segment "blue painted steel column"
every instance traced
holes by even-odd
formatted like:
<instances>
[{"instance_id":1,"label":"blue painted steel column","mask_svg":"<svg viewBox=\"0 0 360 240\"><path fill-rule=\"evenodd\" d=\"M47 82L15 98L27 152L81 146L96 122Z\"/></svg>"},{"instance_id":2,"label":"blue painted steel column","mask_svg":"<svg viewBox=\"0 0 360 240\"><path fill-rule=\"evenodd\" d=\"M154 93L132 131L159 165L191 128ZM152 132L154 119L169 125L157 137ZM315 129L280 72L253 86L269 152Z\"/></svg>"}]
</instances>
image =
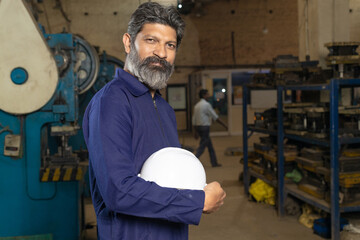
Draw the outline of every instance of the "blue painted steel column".
<instances>
[{"instance_id":1,"label":"blue painted steel column","mask_svg":"<svg viewBox=\"0 0 360 240\"><path fill-rule=\"evenodd\" d=\"M278 213L280 217L284 216L284 203L285 199L284 184L284 153L283 148L284 150L283 142L284 138L283 121L283 90L284 90L282 86L278 86L277 89L277 117L278 121L277 132L277 142L278 150L277 154L278 164L277 169L278 167L278 180L277 178L278 187L277 185L278 191Z\"/></svg>"},{"instance_id":2,"label":"blue painted steel column","mask_svg":"<svg viewBox=\"0 0 360 240\"><path fill-rule=\"evenodd\" d=\"M248 163L248 139L247 134L248 130L247 125L247 102L248 96L247 98L248 93L248 89L246 85L243 85L243 174L244 190L246 195L249 195L249 182Z\"/></svg>"},{"instance_id":3,"label":"blue painted steel column","mask_svg":"<svg viewBox=\"0 0 360 240\"><path fill-rule=\"evenodd\" d=\"M338 127L338 112L339 90L339 80L335 79L331 79L330 92L330 153L331 157L330 161L331 171L331 232L331 236L332 240L340 240L340 223L339 200L339 169L338 164L339 150Z\"/></svg>"}]
</instances>

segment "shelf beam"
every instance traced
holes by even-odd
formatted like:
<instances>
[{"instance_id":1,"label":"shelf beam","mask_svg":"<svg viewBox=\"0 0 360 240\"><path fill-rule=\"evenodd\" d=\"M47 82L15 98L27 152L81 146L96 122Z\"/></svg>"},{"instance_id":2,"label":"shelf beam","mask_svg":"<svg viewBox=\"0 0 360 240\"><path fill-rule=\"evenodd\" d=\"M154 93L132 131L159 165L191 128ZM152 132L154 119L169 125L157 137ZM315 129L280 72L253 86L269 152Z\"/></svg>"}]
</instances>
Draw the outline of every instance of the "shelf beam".
<instances>
[{"instance_id":1,"label":"shelf beam","mask_svg":"<svg viewBox=\"0 0 360 240\"><path fill-rule=\"evenodd\" d=\"M310 143L311 144L318 145L326 147L328 147L330 146L329 141L324 139L320 139L305 137L297 135L291 134L285 134L285 137L290 139L295 140L302 142Z\"/></svg>"},{"instance_id":2,"label":"shelf beam","mask_svg":"<svg viewBox=\"0 0 360 240\"><path fill-rule=\"evenodd\" d=\"M279 86L285 90L304 90L309 91L309 90L313 91L320 90L328 90L330 89L328 84L320 84L318 85L302 85L286 86Z\"/></svg>"},{"instance_id":3,"label":"shelf beam","mask_svg":"<svg viewBox=\"0 0 360 240\"><path fill-rule=\"evenodd\" d=\"M253 126L248 126L248 130L255 132L257 132L267 134L274 136L278 135L276 134L278 133L274 130L270 130L263 128L261 128Z\"/></svg>"},{"instance_id":4,"label":"shelf beam","mask_svg":"<svg viewBox=\"0 0 360 240\"><path fill-rule=\"evenodd\" d=\"M270 185L276 188L277 188L277 180L270 180L265 177L265 176L250 169L249 168L249 172L250 176L252 176L256 178L258 178Z\"/></svg>"},{"instance_id":5,"label":"shelf beam","mask_svg":"<svg viewBox=\"0 0 360 240\"><path fill-rule=\"evenodd\" d=\"M285 188L286 193L287 193L309 204L316 207L321 209L329 213L331 212L330 208L330 204L324 200L320 199L317 198L306 193L299 189L298 188L296 184L287 184Z\"/></svg>"},{"instance_id":6,"label":"shelf beam","mask_svg":"<svg viewBox=\"0 0 360 240\"><path fill-rule=\"evenodd\" d=\"M338 82L338 85L341 86L360 86L360 79L333 79L330 81L334 81Z\"/></svg>"}]
</instances>

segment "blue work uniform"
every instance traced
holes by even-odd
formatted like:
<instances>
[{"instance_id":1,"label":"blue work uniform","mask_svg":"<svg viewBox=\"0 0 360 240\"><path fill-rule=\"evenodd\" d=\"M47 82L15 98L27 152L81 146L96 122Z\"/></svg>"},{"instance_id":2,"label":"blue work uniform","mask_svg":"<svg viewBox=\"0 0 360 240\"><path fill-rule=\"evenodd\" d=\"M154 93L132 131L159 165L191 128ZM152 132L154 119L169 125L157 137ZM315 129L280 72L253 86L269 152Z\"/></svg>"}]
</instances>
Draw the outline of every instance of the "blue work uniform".
<instances>
[{"instance_id":1,"label":"blue work uniform","mask_svg":"<svg viewBox=\"0 0 360 240\"><path fill-rule=\"evenodd\" d=\"M144 240L167 240L188 239L188 224L199 224L204 204L205 193L201 190L182 190L161 187L153 182L147 182L138 176L145 160L153 153L165 147L180 147L177 132L176 121L174 111L157 91L153 99L148 88L130 74L118 68L114 79L97 92L89 104L84 115L83 128L85 140L89 151L89 165L90 187L94 208L96 213L99 239L104 240Z\"/></svg>"}]
</instances>

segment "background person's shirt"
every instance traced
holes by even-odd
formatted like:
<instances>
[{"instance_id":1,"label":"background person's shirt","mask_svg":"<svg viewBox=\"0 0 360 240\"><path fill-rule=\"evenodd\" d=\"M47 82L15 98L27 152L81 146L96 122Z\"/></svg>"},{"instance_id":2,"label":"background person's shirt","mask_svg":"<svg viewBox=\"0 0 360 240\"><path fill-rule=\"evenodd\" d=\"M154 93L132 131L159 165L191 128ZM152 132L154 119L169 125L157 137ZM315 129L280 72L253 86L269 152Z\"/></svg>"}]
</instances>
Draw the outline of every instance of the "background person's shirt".
<instances>
[{"instance_id":1,"label":"background person's shirt","mask_svg":"<svg viewBox=\"0 0 360 240\"><path fill-rule=\"evenodd\" d=\"M193 126L210 126L213 118L214 121L218 119L218 116L212 107L211 104L204 99L202 98L194 107L194 112L193 116L192 121Z\"/></svg>"}]
</instances>

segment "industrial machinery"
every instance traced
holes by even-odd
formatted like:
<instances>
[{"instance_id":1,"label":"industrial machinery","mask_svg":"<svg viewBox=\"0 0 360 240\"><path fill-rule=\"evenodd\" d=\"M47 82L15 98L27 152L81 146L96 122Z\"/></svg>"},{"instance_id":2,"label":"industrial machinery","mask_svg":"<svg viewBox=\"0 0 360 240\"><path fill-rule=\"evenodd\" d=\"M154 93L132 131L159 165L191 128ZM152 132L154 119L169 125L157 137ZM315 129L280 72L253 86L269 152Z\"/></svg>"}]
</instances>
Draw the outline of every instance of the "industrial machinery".
<instances>
[{"instance_id":1,"label":"industrial machinery","mask_svg":"<svg viewBox=\"0 0 360 240\"><path fill-rule=\"evenodd\" d=\"M23 0L1 0L0 5L0 21L4 23L0 29L0 190L0 203L1 207L0 222L0 239L4 237L27 236L27 239L40 239L32 236L50 236L46 239L62 240L80 239L82 227L80 201L81 187L79 183L86 170L78 153L81 144L74 144L84 140L69 140L81 134L80 129L81 118L79 114L84 111L85 107L79 104L79 99L84 98L96 82L100 66L98 56L93 47L80 37L69 33L53 34L46 34L39 27ZM108 70L101 69L100 73Z\"/></svg>"},{"instance_id":2,"label":"industrial machinery","mask_svg":"<svg viewBox=\"0 0 360 240\"><path fill-rule=\"evenodd\" d=\"M312 137L317 138L324 138L328 136L328 131L329 123L328 118L329 112L328 107L324 104L318 104L308 102L310 103L294 103L284 104L284 108L283 112L286 117L284 121L285 132L289 134Z\"/></svg>"},{"instance_id":3,"label":"industrial machinery","mask_svg":"<svg viewBox=\"0 0 360 240\"><path fill-rule=\"evenodd\" d=\"M254 142L254 152L249 160L249 168L258 173L264 176L267 180L272 181L277 180L277 155L276 151L277 147L276 142L276 137L272 136L266 137L260 137L260 142ZM289 172L293 170L295 165L295 158L298 153L296 145L291 144L287 144L284 150L285 164L285 173Z\"/></svg>"},{"instance_id":4,"label":"industrial machinery","mask_svg":"<svg viewBox=\"0 0 360 240\"><path fill-rule=\"evenodd\" d=\"M331 42L324 45L329 49L329 54L325 59L327 65L332 67L333 71L333 77L338 78L358 78L360 75L360 56L357 52L357 49L360 44L360 42Z\"/></svg>"},{"instance_id":5,"label":"industrial machinery","mask_svg":"<svg viewBox=\"0 0 360 240\"><path fill-rule=\"evenodd\" d=\"M79 116L78 123L81 124L82 122L84 113L88 104L96 92L100 90L104 85L112 80L116 70L116 68L124 68L124 62L117 58L113 56L107 54L106 51L103 51L99 58L100 65L96 80L93 85L89 89L78 96ZM69 145L73 148L80 159L84 160L88 158L88 153L82 132L80 128L77 134L69 138ZM88 181L88 178L84 179Z\"/></svg>"},{"instance_id":6,"label":"industrial machinery","mask_svg":"<svg viewBox=\"0 0 360 240\"><path fill-rule=\"evenodd\" d=\"M276 119L277 109L275 108L269 108L271 109L267 109L263 112L255 112L254 115L254 126L260 128L265 128L269 130L276 130Z\"/></svg>"},{"instance_id":7,"label":"industrial machinery","mask_svg":"<svg viewBox=\"0 0 360 240\"><path fill-rule=\"evenodd\" d=\"M250 86L243 88L243 113L245 117L243 121L243 132L251 131L268 134L273 140L271 144L266 144L262 141L254 144L254 152L249 152L248 142L248 135L244 135L243 142L244 183L245 193L249 192L250 177L256 177L278 187L278 197L279 215L284 215L287 206L286 202L290 195L301 201L316 207L331 215L332 238L339 239L340 213L347 212L355 212L360 205L360 151L359 147L360 119L360 101L359 76L360 57L357 52L359 42L341 42L325 44L331 53L325 60L332 70L310 71L300 71L300 67L294 58L289 57L278 59L271 72L277 75L255 75ZM277 132L270 131L265 128L265 118L263 113L255 113L255 125L251 126L246 119L248 103L248 95L251 89L277 89ZM286 147L290 144L296 145L297 152L291 151L294 162L293 169L287 169L288 165ZM277 166L277 174L273 174L277 181L269 181L269 172L275 172ZM277 165L272 166L270 160L277 160L274 156L278 157Z\"/></svg>"},{"instance_id":8,"label":"industrial machinery","mask_svg":"<svg viewBox=\"0 0 360 240\"><path fill-rule=\"evenodd\" d=\"M301 171L302 177L301 181L298 184L298 188L314 197L330 202L330 157L327 150L319 148L313 147L311 148L303 148L301 151L299 156L295 159L297 163L297 168ZM360 152L358 148L351 148L349 149L344 149L339 158L339 202L344 205L352 205L360 203L360 195L359 191L360 187Z\"/></svg>"},{"instance_id":9,"label":"industrial machinery","mask_svg":"<svg viewBox=\"0 0 360 240\"><path fill-rule=\"evenodd\" d=\"M297 57L290 55L279 55L273 59L270 73L265 74L261 73L254 74L252 80L252 85L260 87L272 87L280 85L292 85L311 84L315 84L324 83L331 76L331 72L321 69L318 65L319 61L312 61L307 58L306 61L302 62L301 63Z\"/></svg>"},{"instance_id":10,"label":"industrial machinery","mask_svg":"<svg viewBox=\"0 0 360 240\"><path fill-rule=\"evenodd\" d=\"M359 104L354 106L343 106L339 107L339 134L343 136L353 137L357 137L360 136L360 108Z\"/></svg>"}]
</instances>

